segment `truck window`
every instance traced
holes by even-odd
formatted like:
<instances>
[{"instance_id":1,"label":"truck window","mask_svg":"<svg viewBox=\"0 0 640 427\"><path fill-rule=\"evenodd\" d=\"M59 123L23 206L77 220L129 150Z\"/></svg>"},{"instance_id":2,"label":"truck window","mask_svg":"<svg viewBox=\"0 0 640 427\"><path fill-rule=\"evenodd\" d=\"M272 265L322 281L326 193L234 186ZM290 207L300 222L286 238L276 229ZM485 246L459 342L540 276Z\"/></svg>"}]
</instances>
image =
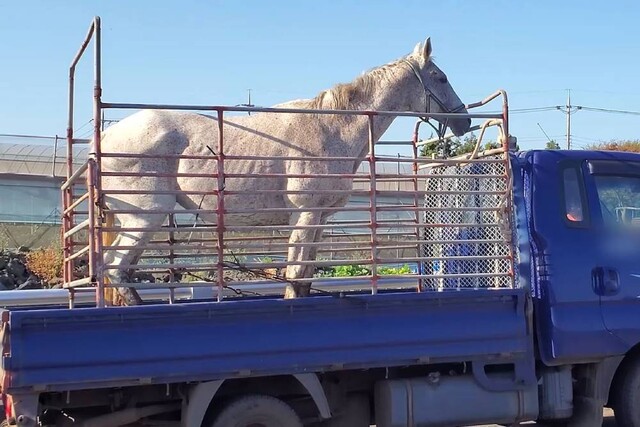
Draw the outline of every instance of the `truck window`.
<instances>
[{"instance_id":1,"label":"truck window","mask_svg":"<svg viewBox=\"0 0 640 427\"><path fill-rule=\"evenodd\" d=\"M582 223L584 220L584 200L581 192L580 183L578 176L577 168L566 168L563 172L564 194L565 204L565 218L571 223Z\"/></svg>"},{"instance_id":2,"label":"truck window","mask_svg":"<svg viewBox=\"0 0 640 427\"><path fill-rule=\"evenodd\" d=\"M630 176L619 176L604 175L600 176L595 176L595 183L604 224L615 226L621 226L640 227L640 177Z\"/></svg>"}]
</instances>

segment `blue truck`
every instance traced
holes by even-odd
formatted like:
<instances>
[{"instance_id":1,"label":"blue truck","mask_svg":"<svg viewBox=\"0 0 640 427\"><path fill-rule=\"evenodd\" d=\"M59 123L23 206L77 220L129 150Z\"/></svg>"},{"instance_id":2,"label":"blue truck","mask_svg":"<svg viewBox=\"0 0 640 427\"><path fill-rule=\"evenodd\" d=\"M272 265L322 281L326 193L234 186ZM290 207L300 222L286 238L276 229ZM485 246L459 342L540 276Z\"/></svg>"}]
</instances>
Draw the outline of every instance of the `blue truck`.
<instances>
[{"instance_id":1,"label":"blue truck","mask_svg":"<svg viewBox=\"0 0 640 427\"><path fill-rule=\"evenodd\" d=\"M188 427L271 426L458 426L494 423L510 426L529 419L570 426L601 426L603 407L613 408L619 426L640 427L640 258L640 155L620 152L537 150L508 154L512 171L513 241L518 253L515 275L519 286L508 289L465 289L417 292L410 289L381 289L376 295L363 291L322 293L299 299L259 296L218 301L195 298L181 303L101 308L80 304L73 308L38 306L12 308L2 311L2 393L7 426L88 426L171 425Z\"/></svg>"}]
</instances>

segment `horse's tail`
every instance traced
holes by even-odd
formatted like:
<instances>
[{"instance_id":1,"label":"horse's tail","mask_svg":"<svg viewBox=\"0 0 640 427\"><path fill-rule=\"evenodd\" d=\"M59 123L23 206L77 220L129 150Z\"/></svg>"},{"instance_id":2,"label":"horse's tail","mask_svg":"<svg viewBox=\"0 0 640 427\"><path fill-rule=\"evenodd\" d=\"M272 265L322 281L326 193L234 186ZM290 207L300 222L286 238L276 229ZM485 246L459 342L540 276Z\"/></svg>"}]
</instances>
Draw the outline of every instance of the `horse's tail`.
<instances>
[{"instance_id":1,"label":"horse's tail","mask_svg":"<svg viewBox=\"0 0 640 427\"><path fill-rule=\"evenodd\" d=\"M104 296L105 304L115 306L122 305L120 295L115 288L107 286L111 283L108 278L104 276ZM103 232L103 246L111 246L115 240L117 232L112 231ZM107 210L104 216L105 220L102 226L109 228L113 228L115 223L114 214L108 211Z\"/></svg>"}]
</instances>

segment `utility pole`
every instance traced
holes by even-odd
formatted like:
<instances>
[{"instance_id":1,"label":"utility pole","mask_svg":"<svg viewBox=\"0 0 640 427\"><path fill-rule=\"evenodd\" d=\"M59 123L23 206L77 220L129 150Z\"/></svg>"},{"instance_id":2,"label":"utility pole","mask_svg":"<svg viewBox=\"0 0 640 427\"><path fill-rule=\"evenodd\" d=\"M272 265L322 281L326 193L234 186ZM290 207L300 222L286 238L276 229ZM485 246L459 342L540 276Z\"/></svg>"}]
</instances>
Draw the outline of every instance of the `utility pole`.
<instances>
[{"instance_id":1,"label":"utility pole","mask_svg":"<svg viewBox=\"0 0 640 427\"><path fill-rule=\"evenodd\" d=\"M238 104L237 106L251 107L255 107L255 105L251 103L251 89L247 89L248 95L248 102L244 104ZM252 112L248 111L248 115L252 114L250 113Z\"/></svg>"},{"instance_id":2,"label":"utility pole","mask_svg":"<svg viewBox=\"0 0 640 427\"><path fill-rule=\"evenodd\" d=\"M557 109L564 112L567 116L567 124L566 139L567 149L570 150L571 148L571 114L576 112L582 108L582 106L572 106L571 104L570 89L567 89L568 92L567 103L565 106L556 106Z\"/></svg>"},{"instance_id":3,"label":"utility pole","mask_svg":"<svg viewBox=\"0 0 640 427\"><path fill-rule=\"evenodd\" d=\"M571 148L571 106L570 89L568 89L568 95L566 109L567 107L567 149L570 150Z\"/></svg>"}]
</instances>

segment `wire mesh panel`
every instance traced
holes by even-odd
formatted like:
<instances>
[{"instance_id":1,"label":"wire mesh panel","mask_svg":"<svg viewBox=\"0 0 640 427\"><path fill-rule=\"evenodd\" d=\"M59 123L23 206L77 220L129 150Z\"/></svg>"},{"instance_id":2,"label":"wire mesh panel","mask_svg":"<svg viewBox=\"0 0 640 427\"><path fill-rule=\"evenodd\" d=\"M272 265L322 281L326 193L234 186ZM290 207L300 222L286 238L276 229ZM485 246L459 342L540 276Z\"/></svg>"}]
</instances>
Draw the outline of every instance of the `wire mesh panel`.
<instances>
[{"instance_id":1,"label":"wire mesh panel","mask_svg":"<svg viewBox=\"0 0 640 427\"><path fill-rule=\"evenodd\" d=\"M427 173L426 184L424 223L422 239L423 273L422 288L435 290L495 288L509 288L515 286L513 271L513 253L511 237L510 181L505 154L497 154L465 163L436 165L425 168Z\"/></svg>"}]
</instances>

